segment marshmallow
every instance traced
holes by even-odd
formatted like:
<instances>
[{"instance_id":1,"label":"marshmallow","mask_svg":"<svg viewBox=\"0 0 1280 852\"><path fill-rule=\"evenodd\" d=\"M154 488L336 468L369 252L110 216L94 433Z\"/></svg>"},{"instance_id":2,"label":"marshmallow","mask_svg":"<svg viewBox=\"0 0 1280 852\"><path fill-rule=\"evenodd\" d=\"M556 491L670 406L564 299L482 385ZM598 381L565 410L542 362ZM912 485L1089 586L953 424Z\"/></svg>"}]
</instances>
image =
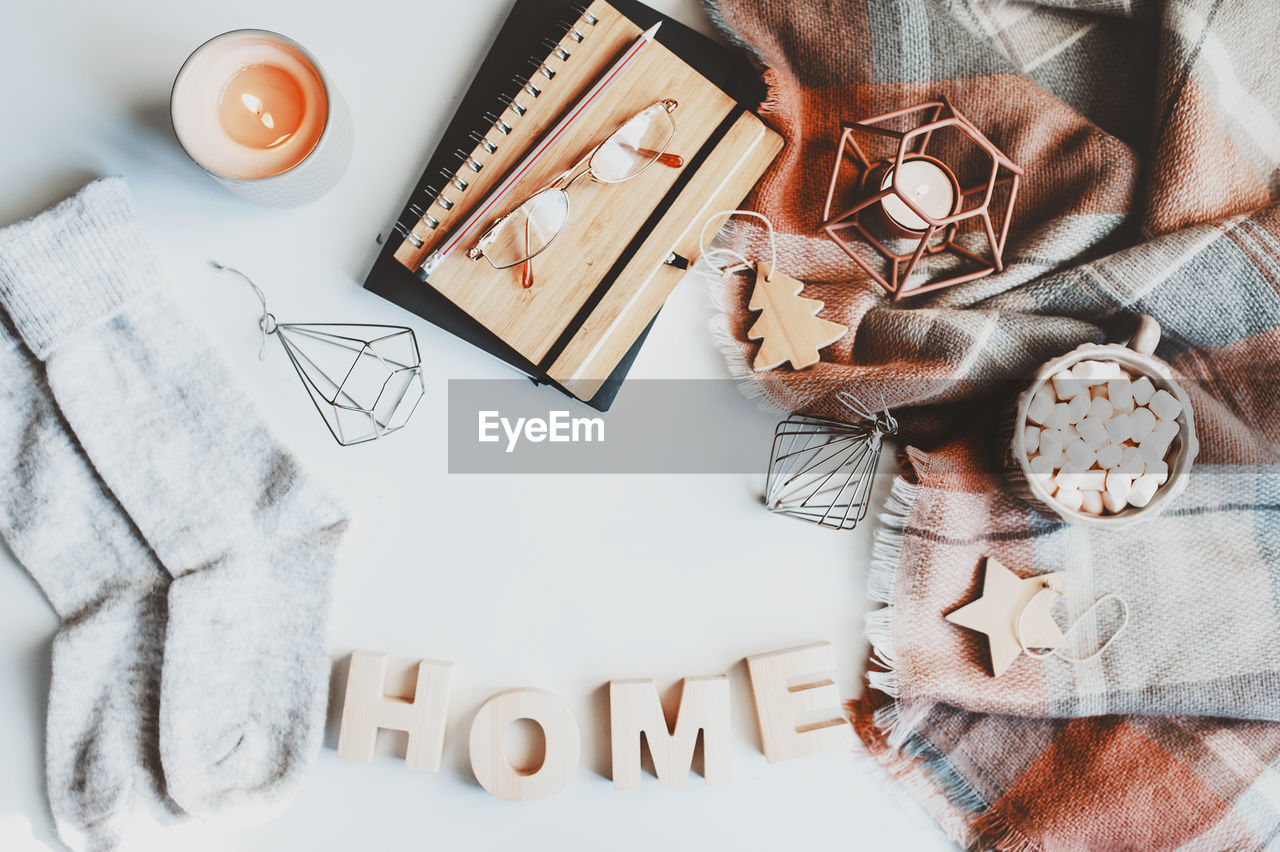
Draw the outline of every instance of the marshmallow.
<instances>
[{"instance_id":1,"label":"marshmallow","mask_svg":"<svg viewBox=\"0 0 1280 852\"><path fill-rule=\"evenodd\" d=\"M1091 514L1099 515L1103 514L1104 504L1103 494L1099 491L1082 491L1082 500L1081 511Z\"/></svg>"},{"instance_id":2,"label":"marshmallow","mask_svg":"<svg viewBox=\"0 0 1280 852\"><path fill-rule=\"evenodd\" d=\"M1064 465L1054 477L1054 484L1058 489L1079 490L1083 472L1071 465Z\"/></svg>"},{"instance_id":3,"label":"marshmallow","mask_svg":"<svg viewBox=\"0 0 1280 852\"><path fill-rule=\"evenodd\" d=\"M1134 407L1134 401L1132 393L1131 382L1130 378L1114 378L1107 382L1108 398L1116 412L1131 412Z\"/></svg>"},{"instance_id":4,"label":"marshmallow","mask_svg":"<svg viewBox=\"0 0 1280 852\"><path fill-rule=\"evenodd\" d=\"M1089 469L1084 471L1080 474L1079 485L1080 490L1084 492L1101 492L1105 487L1106 470Z\"/></svg>"},{"instance_id":5,"label":"marshmallow","mask_svg":"<svg viewBox=\"0 0 1280 852\"><path fill-rule=\"evenodd\" d=\"M1157 477L1153 475L1144 475L1135 479L1127 498L1129 505L1139 508L1146 506L1154 495L1160 484Z\"/></svg>"},{"instance_id":6,"label":"marshmallow","mask_svg":"<svg viewBox=\"0 0 1280 852\"><path fill-rule=\"evenodd\" d=\"M1056 486L1053 482L1054 470L1051 464L1043 457L1038 456L1031 459L1029 463L1030 472L1029 479L1037 481L1047 490L1051 493L1055 490Z\"/></svg>"},{"instance_id":7,"label":"marshmallow","mask_svg":"<svg viewBox=\"0 0 1280 852\"><path fill-rule=\"evenodd\" d=\"M1177 436L1180 430L1180 426L1176 421L1158 420L1152 430L1150 437L1154 437L1161 441L1170 442Z\"/></svg>"},{"instance_id":8,"label":"marshmallow","mask_svg":"<svg viewBox=\"0 0 1280 852\"><path fill-rule=\"evenodd\" d=\"M1047 475L1051 476L1054 471L1053 461L1044 455L1038 455L1029 459L1028 465L1031 472L1037 475Z\"/></svg>"},{"instance_id":9,"label":"marshmallow","mask_svg":"<svg viewBox=\"0 0 1280 852\"><path fill-rule=\"evenodd\" d=\"M1158 484L1162 485L1168 480L1168 466L1166 461L1160 460L1161 461L1147 462L1144 475L1157 477Z\"/></svg>"},{"instance_id":10,"label":"marshmallow","mask_svg":"<svg viewBox=\"0 0 1280 852\"><path fill-rule=\"evenodd\" d=\"M1060 402L1054 405L1044 424L1047 428L1058 429L1062 428L1070 423L1069 406L1066 402Z\"/></svg>"},{"instance_id":11,"label":"marshmallow","mask_svg":"<svg viewBox=\"0 0 1280 852\"><path fill-rule=\"evenodd\" d=\"M1029 456L1034 454L1038 451L1041 431L1041 429L1033 425L1029 425L1024 428L1023 437L1024 450Z\"/></svg>"},{"instance_id":12,"label":"marshmallow","mask_svg":"<svg viewBox=\"0 0 1280 852\"><path fill-rule=\"evenodd\" d=\"M1139 445L1150 434L1157 421L1155 415L1148 409L1144 407L1137 407L1130 416L1131 434L1131 439Z\"/></svg>"},{"instance_id":13,"label":"marshmallow","mask_svg":"<svg viewBox=\"0 0 1280 852\"><path fill-rule=\"evenodd\" d=\"M1087 393L1082 393L1072 398L1068 404L1068 422L1072 424L1079 423L1089 412L1091 405L1091 399Z\"/></svg>"},{"instance_id":14,"label":"marshmallow","mask_svg":"<svg viewBox=\"0 0 1280 852\"><path fill-rule=\"evenodd\" d=\"M1139 405L1148 405L1155 392L1154 386L1148 377L1143 376L1131 383L1131 390L1135 403Z\"/></svg>"},{"instance_id":15,"label":"marshmallow","mask_svg":"<svg viewBox=\"0 0 1280 852\"><path fill-rule=\"evenodd\" d=\"M1064 448L1064 453L1076 468L1082 471L1086 470L1092 466L1096 460L1096 452L1092 449L1081 439L1077 439Z\"/></svg>"},{"instance_id":16,"label":"marshmallow","mask_svg":"<svg viewBox=\"0 0 1280 852\"><path fill-rule=\"evenodd\" d=\"M1179 428L1177 422L1167 421L1158 421L1152 431L1140 445L1141 456L1145 462L1163 461L1166 454L1174 438L1178 433Z\"/></svg>"},{"instance_id":17,"label":"marshmallow","mask_svg":"<svg viewBox=\"0 0 1280 852\"><path fill-rule=\"evenodd\" d=\"M1079 437L1092 449L1096 451L1110 442L1105 420L1089 416L1080 422L1076 427Z\"/></svg>"},{"instance_id":18,"label":"marshmallow","mask_svg":"<svg viewBox=\"0 0 1280 852\"><path fill-rule=\"evenodd\" d=\"M1078 488L1059 488L1054 495L1054 499L1065 508L1072 511L1080 511L1083 501L1083 494Z\"/></svg>"},{"instance_id":19,"label":"marshmallow","mask_svg":"<svg viewBox=\"0 0 1280 852\"><path fill-rule=\"evenodd\" d=\"M1107 444L1097 450L1097 463L1100 468L1109 469L1117 467L1120 463L1123 450L1122 446L1114 444Z\"/></svg>"},{"instance_id":20,"label":"marshmallow","mask_svg":"<svg viewBox=\"0 0 1280 852\"><path fill-rule=\"evenodd\" d=\"M1054 392L1047 385L1040 388L1033 396L1027 411L1027 419L1033 423L1043 425L1053 408L1055 400Z\"/></svg>"},{"instance_id":21,"label":"marshmallow","mask_svg":"<svg viewBox=\"0 0 1280 852\"><path fill-rule=\"evenodd\" d=\"M1163 389L1159 389L1155 393L1148 404L1151 411L1160 421L1174 421L1182 411L1182 405L1174 396Z\"/></svg>"},{"instance_id":22,"label":"marshmallow","mask_svg":"<svg viewBox=\"0 0 1280 852\"><path fill-rule=\"evenodd\" d=\"M1106 422L1106 430L1112 443L1120 444L1131 437L1132 431L1130 414L1120 413L1115 415Z\"/></svg>"},{"instance_id":23,"label":"marshmallow","mask_svg":"<svg viewBox=\"0 0 1280 852\"><path fill-rule=\"evenodd\" d=\"M1106 384L1096 384L1089 387L1091 399L1096 400L1100 398L1105 398L1108 396Z\"/></svg>"},{"instance_id":24,"label":"marshmallow","mask_svg":"<svg viewBox=\"0 0 1280 852\"><path fill-rule=\"evenodd\" d=\"M1051 380L1057 398L1064 401L1072 398L1081 393L1086 387L1075 378L1070 370L1063 370L1053 376Z\"/></svg>"},{"instance_id":25,"label":"marshmallow","mask_svg":"<svg viewBox=\"0 0 1280 852\"><path fill-rule=\"evenodd\" d=\"M1101 396L1092 399L1087 416L1103 420L1107 420L1115 413L1114 407L1107 396Z\"/></svg>"},{"instance_id":26,"label":"marshmallow","mask_svg":"<svg viewBox=\"0 0 1280 852\"><path fill-rule=\"evenodd\" d=\"M1122 501L1126 501L1135 477L1126 474L1116 470L1111 470L1106 473L1104 490L1108 493L1113 495Z\"/></svg>"},{"instance_id":27,"label":"marshmallow","mask_svg":"<svg viewBox=\"0 0 1280 852\"><path fill-rule=\"evenodd\" d=\"M1053 468L1061 466L1061 459L1064 449L1061 434L1055 430L1046 429L1041 433L1039 448L1039 458L1045 458Z\"/></svg>"},{"instance_id":28,"label":"marshmallow","mask_svg":"<svg viewBox=\"0 0 1280 852\"><path fill-rule=\"evenodd\" d=\"M1118 362L1112 361L1101 362L1100 377L1105 381L1109 382L1110 380L1129 377L1125 370Z\"/></svg>"},{"instance_id":29,"label":"marshmallow","mask_svg":"<svg viewBox=\"0 0 1280 852\"><path fill-rule=\"evenodd\" d=\"M1105 371L1104 364L1097 361L1085 360L1076 363L1071 369L1071 376L1086 386L1097 384L1103 377Z\"/></svg>"},{"instance_id":30,"label":"marshmallow","mask_svg":"<svg viewBox=\"0 0 1280 852\"><path fill-rule=\"evenodd\" d=\"M1117 513L1123 510L1127 505L1127 493L1123 496L1118 496L1110 491L1102 491L1101 496L1104 508L1113 513Z\"/></svg>"},{"instance_id":31,"label":"marshmallow","mask_svg":"<svg viewBox=\"0 0 1280 852\"><path fill-rule=\"evenodd\" d=\"M1122 457L1117 469L1120 473L1127 474L1131 476L1141 476L1145 471L1145 460L1139 447L1128 446L1123 448L1122 453Z\"/></svg>"}]
</instances>

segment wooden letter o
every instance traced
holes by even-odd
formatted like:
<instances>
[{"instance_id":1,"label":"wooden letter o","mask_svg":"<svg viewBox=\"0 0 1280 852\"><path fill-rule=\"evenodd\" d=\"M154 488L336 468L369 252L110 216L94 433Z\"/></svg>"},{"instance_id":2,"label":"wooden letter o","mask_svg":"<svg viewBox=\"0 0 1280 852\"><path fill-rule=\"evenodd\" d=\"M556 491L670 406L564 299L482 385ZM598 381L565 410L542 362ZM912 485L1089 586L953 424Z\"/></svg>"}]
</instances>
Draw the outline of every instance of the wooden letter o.
<instances>
[{"instance_id":1,"label":"wooden letter o","mask_svg":"<svg viewBox=\"0 0 1280 852\"><path fill-rule=\"evenodd\" d=\"M581 742L578 723L569 706L558 696L542 690L524 688L507 691L493 696L479 709L472 723L469 740L470 761L476 780L489 792L506 800L532 800L549 798L564 788L577 770L581 755ZM545 757L541 766L526 770L512 766L505 756L504 739L509 725L518 719L529 719L541 727L545 740Z\"/></svg>"}]
</instances>

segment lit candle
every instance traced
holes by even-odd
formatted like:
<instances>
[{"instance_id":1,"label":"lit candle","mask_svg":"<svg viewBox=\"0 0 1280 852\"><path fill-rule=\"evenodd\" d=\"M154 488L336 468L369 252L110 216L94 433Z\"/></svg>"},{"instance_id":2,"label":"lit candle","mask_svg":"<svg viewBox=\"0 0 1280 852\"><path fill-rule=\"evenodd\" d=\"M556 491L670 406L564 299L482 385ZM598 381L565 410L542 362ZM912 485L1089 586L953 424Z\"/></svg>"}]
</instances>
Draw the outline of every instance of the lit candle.
<instances>
[{"instance_id":1,"label":"lit candle","mask_svg":"<svg viewBox=\"0 0 1280 852\"><path fill-rule=\"evenodd\" d=\"M244 67L236 72L221 93L219 99L219 118L223 128L232 140L248 148L263 150L290 144L291 156L282 165L286 168L293 166L313 148L320 135L314 122L306 121L308 100L325 101L324 90L313 86L310 95L295 76L277 65L257 64ZM316 82L310 75L306 76L309 83ZM266 164L258 163L260 169Z\"/></svg>"},{"instance_id":2,"label":"lit candle","mask_svg":"<svg viewBox=\"0 0 1280 852\"><path fill-rule=\"evenodd\" d=\"M240 30L220 35L198 48L184 64L175 81L171 98L171 113L176 136L193 160L223 184L245 197L268 204L291 205L313 200L331 187L343 173L351 152L349 116L313 58L299 45L277 34L259 30Z\"/></svg>"},{"instance_id":3,"label":"lit candle","mask_svg":"<svg viewBox=\"0 0 1280 852\"><path fill-rule=\"evenodd\" d=\"M935 219L945 218L955 212L959 198L959 188L954 176L942 163L930 157L918 156L904 159L897 175L896 189L898 193L909 198L916 206ZM927 230L929 224L909 208L896 193L885 197L881 202L885 214L897 225L909 231L920 232ZM882 190L894 185L895 169L891 167L887 171L881 183Z\"/></svg>"}]
</instances>

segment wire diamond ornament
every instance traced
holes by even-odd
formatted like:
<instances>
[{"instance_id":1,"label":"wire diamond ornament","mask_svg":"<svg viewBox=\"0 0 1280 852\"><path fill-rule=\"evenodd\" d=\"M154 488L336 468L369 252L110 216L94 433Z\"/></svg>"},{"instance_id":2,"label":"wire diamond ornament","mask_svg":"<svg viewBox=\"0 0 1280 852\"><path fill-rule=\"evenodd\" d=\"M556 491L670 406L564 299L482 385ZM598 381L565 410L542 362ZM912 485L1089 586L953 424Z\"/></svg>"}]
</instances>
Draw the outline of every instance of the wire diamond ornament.
<instances>
[{"instance_id":1,"label":"wire diamond ornament","mask_svg":"<svg viewBox=\"0 0 1280 852\"><path fill-rule=\"evenodd\" d=\"M871 492L884 438L896 433L899 424L886 408L879 412L872 411L847 392L840 392L834 397L858 422L804 415L793 415L777 425L772 446L764 501L769 510L835 529L853 529L867 514Z\"/></svg>"},{"instance_id":2,"label":"wire diamond ornament","mask_svg":"<svg viewBox=\"0 0 1280 852\"><path fill-rule=\"evenodd\" d=\"M247 282L263 308L258 323L262 336L258 359L262 360L267 337L276 336L333 437L340 445L348 446L378 439L403 428L425 394L420 354L414 333L409 327L354 323L314 324L279 323L267 309L265 296L253 281L241 271L214 262L213 266L236 274Z\"/></svg>"},{"instance_id":3,"label":"wire diamond ornament","mask_svg":"<svg viewBox=\"0 0 1280 852\"><path fill-rule=\"evenodd\" d=\"M378 439L398 430L404 426L425 394L419 351L412 330L406 327L360 324L274 324L275 333L315 406L338 443L347 446Z\"/></svg>"}]
</instances>

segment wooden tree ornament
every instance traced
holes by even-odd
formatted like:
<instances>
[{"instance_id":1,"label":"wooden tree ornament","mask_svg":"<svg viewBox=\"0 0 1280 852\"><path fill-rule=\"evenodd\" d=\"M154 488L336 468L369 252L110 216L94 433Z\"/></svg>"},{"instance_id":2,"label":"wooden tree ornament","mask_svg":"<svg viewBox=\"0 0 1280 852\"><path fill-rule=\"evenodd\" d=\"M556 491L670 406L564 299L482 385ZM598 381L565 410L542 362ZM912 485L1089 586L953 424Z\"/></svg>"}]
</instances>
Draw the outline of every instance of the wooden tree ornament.
<instances>
[{"instance_id":1,"label":"wooden tree ornament","mask_svg":"<svg viewBox=\"0 0 1280 852\"><path fill-rule=\"evenodd\" d=\"M752 366L758 371L775 368L788 361L795 370L807 368L820 361L819 350L843 337L849 328L816 316L824 306L823 301L801 297L803 283L775 270L768 263L756 263L757 276L749 304L750 311L760 311L760 315L748 331L748 339L762 341Z\"/></svg>"}]
</instances>

